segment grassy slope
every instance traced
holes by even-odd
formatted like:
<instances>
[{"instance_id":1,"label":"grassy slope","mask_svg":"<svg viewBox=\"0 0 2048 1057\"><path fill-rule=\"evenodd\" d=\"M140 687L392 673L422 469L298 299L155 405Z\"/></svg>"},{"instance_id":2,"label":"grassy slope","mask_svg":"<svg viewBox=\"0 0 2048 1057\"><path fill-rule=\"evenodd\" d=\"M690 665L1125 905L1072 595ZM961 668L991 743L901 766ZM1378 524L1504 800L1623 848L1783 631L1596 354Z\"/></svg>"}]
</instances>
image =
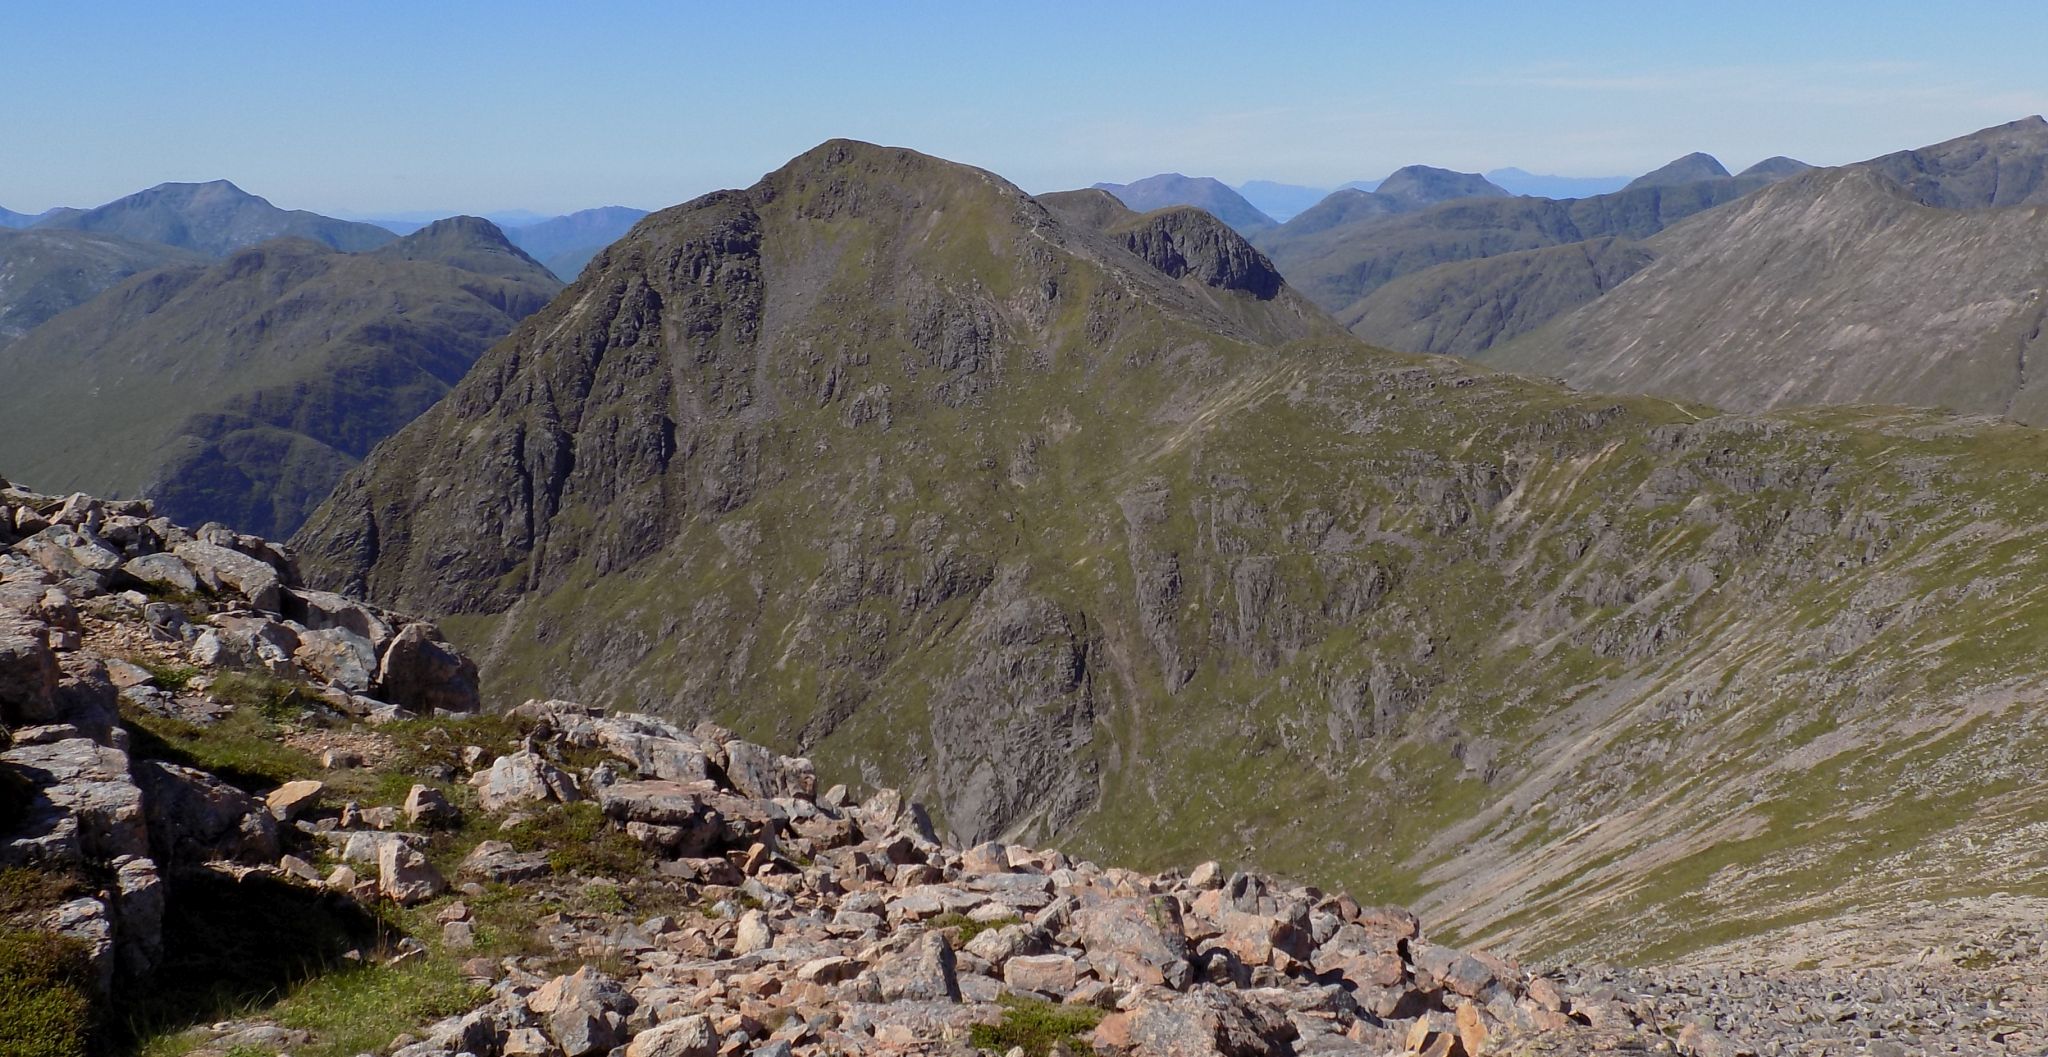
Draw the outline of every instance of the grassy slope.
<instances>
[{"instance_id":1,"label":"grassy slope","mask_svg":"<svg viewBox=\"0 0 2048 1057\"><path fill-rule=\"evenodd\" d=\"M559 288L540 266L522 257L488 274L432 260L405 260L391 253L341 254L301 241L281 241L250 249L214 266L181 265L140 275L42 326L0 354L0 364L20 381L0 401L0 445L13 477L49 490L132 496L147 486L173 514L193 523L222 518L243 530L286 536L354 461L445 392L485 347ZM85 412L95 421L90 431L75 426Z\"/></svg>"}]
</instances>

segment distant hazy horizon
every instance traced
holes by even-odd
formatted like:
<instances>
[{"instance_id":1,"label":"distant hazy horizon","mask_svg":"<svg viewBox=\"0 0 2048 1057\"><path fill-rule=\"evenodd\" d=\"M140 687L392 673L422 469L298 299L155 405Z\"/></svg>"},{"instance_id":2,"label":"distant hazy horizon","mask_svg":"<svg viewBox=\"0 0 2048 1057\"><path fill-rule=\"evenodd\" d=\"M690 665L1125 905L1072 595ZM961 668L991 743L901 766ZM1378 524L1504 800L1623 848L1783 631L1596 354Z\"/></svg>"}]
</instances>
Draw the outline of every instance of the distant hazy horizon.
<instances>
[{"instance_id":1,"label":"distant hazy horizon","mask_svg":"<svg viewBox=\"0 0 2048 1057\"><path fill-rule=\"evenodd\" d=\"M2048 110L2048 82L2033 51L2033 4L1974 3L1966 15L1889 1L1794 5L1739 2L1686 11L1607 3L1404 6L1326 2L1262 9L1212 3L1177 4L1170 18L1139 4L1092 4L1082 16L1056 9L955 8L903 3L750 9L631 3L569 9L537 4L208 5L203 14L135 2L11 11L11 38L54 45L21 49L0 72L0 91L37 104L13 112L0 206L29 214L55 206L91 207L161 182L226 178L280 206L362 218L437 213L559 213L615 203L654 210L720 187L741 186L822 140L842 136L902 146L984 167L1038 192L1167 172L1333 188L1417 162L1479 173L1508 166L1559 177L1640 173L1699 149L1737 171L1772 154L1832 165L1936 141Z\"/></svg>"}]
</instances>

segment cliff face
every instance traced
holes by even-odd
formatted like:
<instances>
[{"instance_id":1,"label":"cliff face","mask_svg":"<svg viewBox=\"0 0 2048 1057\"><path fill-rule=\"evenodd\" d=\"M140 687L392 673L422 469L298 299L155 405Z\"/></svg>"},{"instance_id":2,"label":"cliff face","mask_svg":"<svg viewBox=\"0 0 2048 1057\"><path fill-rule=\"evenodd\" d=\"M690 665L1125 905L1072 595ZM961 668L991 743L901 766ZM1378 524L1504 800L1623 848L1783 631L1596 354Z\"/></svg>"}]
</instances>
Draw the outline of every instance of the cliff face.
<instances>
[{"instance_id":1,"label":"cliff face","mask_svg":"<svg viewBox=\"0 0 2048 1057\"><path fill-rule=\"evenodd\" d=\"M1453 932L1519 950L1667 954L1766 929L1792 891L1808 920L2017 875L2003 848L2012 818L2048 819L2048 798L2010 784L2047 735L2021 705L2044 699L2031 629L2048 621L2020 570L2041 540L2033 434L1930 417L1730 418L1660 400L1596 398L1452 363L1396 357L1340 336L1284 286L1268 299L1245 287L1256 262L1192 222L1051 211L992 175L901 151L834 141L742 191L722 192L653 216L481 361L444 401L371 455L296 538L310 576L443 621L484 663L488 694L562 696L727 725L815 758L829 776L905 785L959 839L1033 834L1147 865L1229 857L1406 899ZM1970 850L1876 870L1892 840Z\"/></svg>"}]
</instances>

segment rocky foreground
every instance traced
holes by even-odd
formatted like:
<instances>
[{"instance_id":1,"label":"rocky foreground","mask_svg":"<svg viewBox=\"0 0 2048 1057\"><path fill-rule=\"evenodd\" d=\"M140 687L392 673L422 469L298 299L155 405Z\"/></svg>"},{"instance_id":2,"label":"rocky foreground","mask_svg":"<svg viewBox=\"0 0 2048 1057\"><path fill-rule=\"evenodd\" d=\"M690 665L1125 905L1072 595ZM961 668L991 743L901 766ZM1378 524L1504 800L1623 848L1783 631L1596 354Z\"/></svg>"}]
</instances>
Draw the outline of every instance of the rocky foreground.
<instances>
[{"instance_id":1,"label":"rocky foreground","mask_svg":"<svg viewBox=\"0 0 2048 1057\"><path fill-rule=\"evenodd\" d=\"M0 986L0 1053L72 1054L94 1046L249 1057L255 1053L346 1054L366 1022L392 1031L361 1045L402 1057L662 1057L1107 1052L1143 1057L1629 1053L2040 1053L2048 1041L2038 980L2008 966L1871 974L1528 967L1430 942L1415 915L1212 863L1152 876L1013 845L942 846L922 808L888 790L820 789L814 767L705 724L692 727L570 702L531 701L506 716L477 715L476 671L428 623L302 587L283 548L212 527L190 532L154 516L150 506L2 490L0 516L0 957L38 941L52 953L23 964L72 967ZM236 1003L134 1017L132 1009L236 967L205 960L199 893L225 888L229 906L370 923L334 951L288 951L294 970ZM331 980L396 983L378 1009L322 1017L314 999ZM96 1028L55 1017L68 987L99 1011ZM436 1004L407 999L441 970L464 984Z\"/></svg>"}]
</instances>

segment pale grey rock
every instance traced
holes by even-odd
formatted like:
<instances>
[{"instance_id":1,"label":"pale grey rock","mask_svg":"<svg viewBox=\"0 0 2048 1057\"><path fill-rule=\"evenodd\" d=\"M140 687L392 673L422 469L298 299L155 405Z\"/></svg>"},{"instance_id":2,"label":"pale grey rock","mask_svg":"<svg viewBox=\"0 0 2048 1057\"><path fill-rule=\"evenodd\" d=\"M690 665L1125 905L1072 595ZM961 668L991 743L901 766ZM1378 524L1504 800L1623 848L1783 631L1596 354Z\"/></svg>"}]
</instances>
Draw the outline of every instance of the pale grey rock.
<instances>
[{"instance_id":1,"label":"pale grey rock","mask_svg":"<svg viewBox=\"0 0 2048 1057\"><path fill-rule=\"evenodd\" d=\"M122 571L140 581L160 587L192 594L198 593L201 587L199 579L188 565L174 554L154 553L132 558L123 564Z\"/></svg>"},{"instance_id":2,"label":"pale grey rock","mask_svg":"<svg viewBox=\"0 0 2048 1057\"><path fill-rule=\"evenodd\" d=\"M402 906L410 906L432 899L446 890L446 882L422 854L401 839L383 841L377 852L379 893Z\"/></svg>"},{"instance_id":3,"label":"pale grey rock","mask_svg":"<svg viewBox=\"0 0 2048 1057\"><path fill-rule=\"evenodd\" d=\"M281 605L283 584L277 570L265 562L215 543L194 540L178 544L172 552L187 565L200 582L214 592L231 590L244 598L258 611L276 613Z\"/></svg>"}]
</instances>

